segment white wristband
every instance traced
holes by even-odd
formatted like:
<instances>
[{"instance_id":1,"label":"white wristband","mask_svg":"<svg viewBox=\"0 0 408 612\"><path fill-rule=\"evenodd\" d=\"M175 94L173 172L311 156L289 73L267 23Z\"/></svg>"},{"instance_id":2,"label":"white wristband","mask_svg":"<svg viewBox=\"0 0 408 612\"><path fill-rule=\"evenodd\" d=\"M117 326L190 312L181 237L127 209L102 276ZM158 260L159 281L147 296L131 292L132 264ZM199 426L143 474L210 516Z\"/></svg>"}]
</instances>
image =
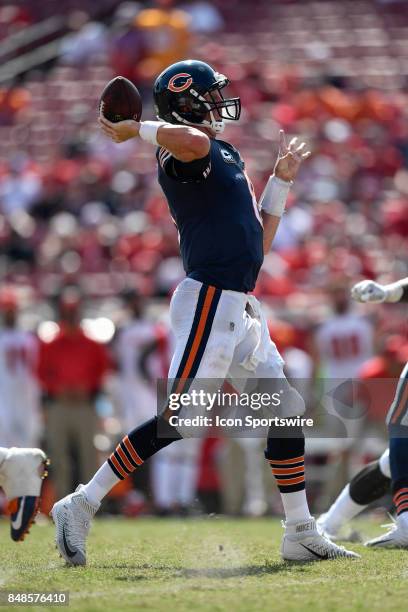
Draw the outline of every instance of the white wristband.
<instances>
[{"instance_id":1,"label":"white wristband","mask_svg":"<svg viewBox=\"0 0 408 612\"><path fill-rule=\"evenodd\" d=\"M158 130L164 123L157 121L143 121L140 125L139 133L139 137L143 140L157 146L160 146L157 140L157 134Z\"/></svg>"},{"instance_id":2,"label":"white wristband","mask_svg":"<svg viewBox=\"0 0 408 612\"><path fill-rule=\"evenodd\" d=\"M402 280L385 286L384 288L386 296L386 301L394 303L400 301L404 291L404 286L407 282L407 279L402 279Z\"/></svg>"},{"instance_id":3,"label":"white wristband","mask_svg":"<svg viewBox=\"0 0 408 612\"><path fill-rule=\"evenodd\" d=\"M273 175L269 177L269 178L265 188L261 196L259 204L260 204L260 208L268 214L281 217L285 209L286 201L291 186L293 182L287 182Z\"/></svg>"}]
</instances>

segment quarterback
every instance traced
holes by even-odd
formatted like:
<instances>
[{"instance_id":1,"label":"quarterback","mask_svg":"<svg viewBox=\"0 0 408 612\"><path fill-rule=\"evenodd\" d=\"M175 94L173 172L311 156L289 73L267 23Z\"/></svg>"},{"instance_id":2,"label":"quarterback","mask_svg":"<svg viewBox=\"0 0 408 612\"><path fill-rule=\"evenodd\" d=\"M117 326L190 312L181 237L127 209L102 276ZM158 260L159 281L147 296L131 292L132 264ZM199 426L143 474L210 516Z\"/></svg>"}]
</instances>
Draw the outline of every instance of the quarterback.
<instances>
[{"instance_id":1,"label":"quarterback","mask_svg":"<svg viewBox=\"0 0 408 612\"><path fill-rule=\"evenodd\" d=\"M274 170L258 203L239 151L228 142L218 139L224 128L225 120L238 120L241 112L240 98L224 98L223 91L230 81L205 63L192 59L172 64L156 78L153 95L159 121L125 121L112 124L101 115L99 120L104 133L118 143L137 137L156 147L158 180L167 199L169 210L179 232L181 254L186 275L173 294L170 307L171 324L177 342L167 378L175 381L175 391L179 393L189 389L193 381L235 379L278 379L288 398L280 416L285 417L301 416L305 409L303 400L284 378L283 361L269 336L265 318L257 300L249 294L254 288L264 255L269 250L284 210L287 194L302 162L310 153L294 138L287 147L283 131L280 140L280 151ZM65 560L72 565L84 565L86 561L85 545L90 522L105 495L116 484L162 448L181 438L180 432L170 425L166 410L163 415L151 419L125 436L110 457L89 482L55 504L52 510L58 549ZM270 431L265 452L280 491L286 519L281 552L284 560L307 561L359 556L335 544L320 534L309 512L305 489L303 430L299 427L288 432ZM159 429L167 431L167 435L159 435Z\"/></svg>"},{"instance_id":2,"label":"quarterback","mask_svg":"<svg viewBox=\"0 0 408 612\"><path fill-rule=\"evenodd\" d=\"M318 519L319 528L333 539L337 539L343 525L361 512L371 503L379 499L388 492L391 486L396 513L396 520L389 531L378 537L366 542L367 546L378 547L395 547L408 548L408 397L408 363L402 371L393 402L389 409L386 421L389 433L389 447L378 460L374 461L362 469L343 490L328 511ZM390 285L382 285L370 280L361 281L352 287L351 294L354 299L362 303L408 302L408 277Z\"/></svg>"}]
</instances>

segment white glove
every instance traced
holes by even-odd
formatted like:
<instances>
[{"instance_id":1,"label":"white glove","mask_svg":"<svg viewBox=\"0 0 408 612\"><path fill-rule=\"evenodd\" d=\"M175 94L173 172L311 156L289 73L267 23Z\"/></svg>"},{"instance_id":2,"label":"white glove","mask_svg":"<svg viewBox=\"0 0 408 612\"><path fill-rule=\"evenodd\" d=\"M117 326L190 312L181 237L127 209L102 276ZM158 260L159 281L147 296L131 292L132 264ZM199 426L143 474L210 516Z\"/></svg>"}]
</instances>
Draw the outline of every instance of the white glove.
<instances>
[{"instance_id":1,"label":"white glove","mask_svg":"<svg viewBox=\"0 0 408 612\"><path fill-rule=\"evenodd\" d=\"M374 281L370 280L363 280L352 287L351 291L351 295L354 300L365 303L381 303L385 301L387 297L386 287Z\"/></svg>"}]
</instances>

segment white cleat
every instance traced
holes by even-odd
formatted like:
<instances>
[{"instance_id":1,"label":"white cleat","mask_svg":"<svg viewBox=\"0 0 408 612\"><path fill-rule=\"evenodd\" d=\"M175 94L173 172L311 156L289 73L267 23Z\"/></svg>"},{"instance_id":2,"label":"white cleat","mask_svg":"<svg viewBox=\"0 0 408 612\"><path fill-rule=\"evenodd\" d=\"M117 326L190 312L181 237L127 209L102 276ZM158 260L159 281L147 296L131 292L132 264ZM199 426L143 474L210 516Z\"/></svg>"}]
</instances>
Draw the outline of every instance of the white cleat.
<instances>
[{"instance_id":1,"label":"white cleat","mask_svg":"<svg viewBox=\"0 0 408 612\"><path fill-rule=\"evenodd\" d=\"M402 520L401 517L397 517L396 521L390 524L382 526L388 528L387 532L378 537L365 542L365 546L369 547L386 548L408 548L408 527L407 522Z\"/></svg>"},{"instance_id":2,"label":"white cleat","mask_svg":"<svg viewBox=\"0 0 408 612\"><path fill-rule=\"evenodd\" d=\"M316 525L319 532L322 535L333 542L344 542L361 543L363 540L361 533L355 529L349 529L348 531L343 528L335 530L332 529L330 530L326 522L327 513L323 513L316 521Z\"/></svg>"},{"instance_id":3,"label":"white cleat","mask_svg":"<svg viewBox=\"0 0 408 612\"><path fill-rule=\"evenodd\" d=\"M323 535L318 530L314 518L304 521L293 521L284 523L285 529L281 547L281 555L284 560L292 561L305 562L343 558L360 558L360 555L339 546Z\"/></svg>"},{"instance_id":4,"label":"white cleat","mask_svg":"<svg viewBox=\"0 0 408 612\"><path fill-rule=\"evenodd\" d=\"M316 526L319 533L324 537L329 539L333 541L340 539L338 535L338 531L330 531L326 523L326 519L327 513L323 513L316 521Z\"/></svg>"},{"instance_id":5,"label":"white cleat","mask_svg":"<svg viewBox=\"0 0 408 612\"><path fill-rule=\"evenodd\" d=\"M50 514L54 522L56 529L56 545L61 555L69 565L86 565L86 539L88 535L92 518L100 507L90 503L85 495L82 491L83 485L79 485L74 493L68 495L54 504Z\"/></svg>"},{"instance_id":6,"label":"white cleat","mask_svg":"<svg viewBox=\"0 0 408 612\"><path fill-rule=\"evenodd\" d=\"M34 522L40 506L40 498L43 481L48 474L47 469L49 461L42 450L35 448L18 448L12 447L3 454L0 467L0 485L9 501L8 508L10 515L10 528L11 538L15 541L23 541L31 526Z\"/></svg>"}]
</instances>

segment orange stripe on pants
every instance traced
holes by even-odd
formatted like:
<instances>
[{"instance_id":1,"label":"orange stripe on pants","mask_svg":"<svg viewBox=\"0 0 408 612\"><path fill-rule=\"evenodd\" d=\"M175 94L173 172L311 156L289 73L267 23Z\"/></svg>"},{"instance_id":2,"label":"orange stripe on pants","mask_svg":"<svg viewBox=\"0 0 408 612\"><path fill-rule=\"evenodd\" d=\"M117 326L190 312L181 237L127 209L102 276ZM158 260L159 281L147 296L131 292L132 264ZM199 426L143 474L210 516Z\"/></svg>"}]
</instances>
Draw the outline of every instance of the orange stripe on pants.
<instances>
[{"instance_id":1,"label":"orange stripe on pants","mask_svg":"<svg viewBox=\"0 0 408 612\"><path fill-rule=\"evenodd\" d=\"M199 322L190 353L176 389L176 393L179 392L185 381L190 373L202 339L211 306L216 290L214 286L209 286L207 292L204 302Z\"/></svg>"}]
</instances>

